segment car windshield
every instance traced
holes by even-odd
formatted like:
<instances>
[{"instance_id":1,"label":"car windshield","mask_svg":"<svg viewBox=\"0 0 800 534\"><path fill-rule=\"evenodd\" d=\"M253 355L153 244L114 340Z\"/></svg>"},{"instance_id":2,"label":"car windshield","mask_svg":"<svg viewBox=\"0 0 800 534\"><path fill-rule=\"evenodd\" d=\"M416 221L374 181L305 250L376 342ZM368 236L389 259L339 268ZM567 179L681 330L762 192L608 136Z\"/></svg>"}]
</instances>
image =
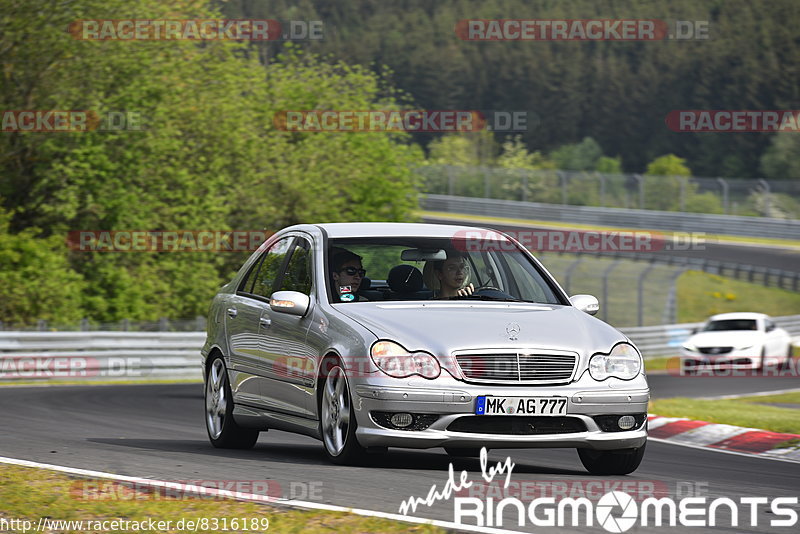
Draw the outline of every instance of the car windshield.
<instances>
[{"instance_id":1,"label":"car windshield","mask_svg":"<svg viewBox=\"0 0 800 534\"><path fill-rule=\"evenodd\" d=\"M527 254L508 241L476 239L468 240L445 238L402 237L384 237L380 238L342 238L329 240L327 256L331 302L431 300L436 299L461 299L529 302L549 304L568 304L560 297L554 282L531 261ZM453 294L469 286L471 294Z\"/></svg>"},{"instance_id":2,"label":"car windshield","mask_svg":"<svg viewBox=\"0 0 800 534\"><path fill-rule=\"evenodd\" d=\"M746 330L757 330L757 324L756 320L750 319L729 319L725 320L718 320L709 322L702 331L723 331Z\"/></svg>"}]
</instances>

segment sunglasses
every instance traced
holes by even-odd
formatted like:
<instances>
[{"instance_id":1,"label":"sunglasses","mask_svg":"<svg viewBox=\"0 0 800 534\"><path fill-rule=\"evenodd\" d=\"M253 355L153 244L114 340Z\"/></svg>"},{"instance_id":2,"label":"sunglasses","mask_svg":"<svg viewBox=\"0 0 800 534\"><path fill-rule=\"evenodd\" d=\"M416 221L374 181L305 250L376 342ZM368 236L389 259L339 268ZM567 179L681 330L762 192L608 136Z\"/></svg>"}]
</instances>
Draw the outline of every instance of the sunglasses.
<instances>
[{"instance_id":1,"label":"sunglasses","mask_svg":"<svg viewBox=\"0 0 800 534\"><path fill-rule=\"evenodd\" d=\"M350 276L354 276L358 273L362 278L366 276L366 270L362 268L360 269L350 266L352 267L347 267L340 270L340 272L343 272Z\"/></svg>"}]
</instances>

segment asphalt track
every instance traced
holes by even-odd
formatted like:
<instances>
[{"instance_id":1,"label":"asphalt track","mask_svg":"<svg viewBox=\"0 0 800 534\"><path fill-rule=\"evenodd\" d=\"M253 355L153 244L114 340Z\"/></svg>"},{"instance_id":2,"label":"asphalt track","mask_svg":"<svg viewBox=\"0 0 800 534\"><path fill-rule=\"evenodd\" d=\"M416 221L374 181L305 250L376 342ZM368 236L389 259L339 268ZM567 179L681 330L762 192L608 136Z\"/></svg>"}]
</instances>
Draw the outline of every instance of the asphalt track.
<instances>
[{"instance_id":1,"label":"asphalt track","mask_svg":"<svg viewBox=\"0 0 800 534\"><path fill-rule=\"evenodd\" d=\"M175 385L22 387L0 388L0 456L161 480L270 480L279 483L283 497L395 513L408 496L425 497L433 483L441 489L447 479L450 459L440 448L423 451L393 449L387 454L370 456L363 467L342 467L328 463L317 440L276 431L264 432L253 451L225 451L212 448L208 442L203 421L202 385L194 384ZM511 478L514 483L526 481L578 484L601 481L612 486L621 479L683 498L691 491L706 497L796 497L800 488L800 464L702 450L651 441L640 469L626 477L591 477L584 471L573 449L495 450L490 452L490 466L510 456L516 465ZM745 387L734 379L650 377L654 396L663 396L672 391L694 390L697 396L737 392ZM796 527L772 527L768 521L776 516L760 508L757 527L715 528L722 532L796 532ZM447 500L430 507L422 506L415 515L452 522L454 502ZM750 379L749 390L760 391L797 386L797 379ZM505 527L534 532L607 532L597 525L574 528L519 527L512 522ZM480 463L473 459L453 459L456 476L463 468L476 483L481 479ZM698 527L636 527L629 532L697 532ZM720 525L730 525L729 515L720 514ZM533 498L515 494L526 504ZM311 488L315 495L302 494Z\"/></svg>"},{"instance_id":2,"label":"asphalt track","mask_svg":"<svg viewBox=\"0 0 800 534\"><path fill-rule=\"evenodd\" d=\"M632 252L621 255L633 259L643 259L656 258L663 261L674 261L678 258L687 258L692 261L703 260L734 264L734 263L788 271L796 271L800 269L800 251L777 246L719 241L713 241L709 238L700 243L694 248L686 250L662 250L647 252ZM485 227L507 232L513 232L520 229L539 231L552 229L546 225L534 225L504 224L491 222L471 221L468 215L453 214L452 218L424 216L423 222ZM669 231L663 233L669 236Z\"/></svg>"}]
</instances>

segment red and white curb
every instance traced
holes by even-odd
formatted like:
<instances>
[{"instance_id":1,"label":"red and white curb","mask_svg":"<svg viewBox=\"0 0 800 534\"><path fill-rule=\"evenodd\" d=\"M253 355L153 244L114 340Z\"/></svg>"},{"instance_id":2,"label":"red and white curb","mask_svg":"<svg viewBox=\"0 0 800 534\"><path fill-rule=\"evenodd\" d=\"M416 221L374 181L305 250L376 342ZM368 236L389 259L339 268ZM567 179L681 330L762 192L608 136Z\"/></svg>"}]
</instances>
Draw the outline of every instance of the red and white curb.
<instances>
[{"instance_id":1,"label":"red and white curb","mask_svg":"<svg viewBox=\"0 0 800 534\"><path fill-rule=\"evenodd\" d=\"M681 418L674 418L648 415L648 437L661 441L689 446L707 448L736 453L787 461L800 462L800 435L774 432L723 424L718 424ZM798 440L796 446L785 448L774 448L779 444L790 440Z\"/></svg>"}]
</instances>

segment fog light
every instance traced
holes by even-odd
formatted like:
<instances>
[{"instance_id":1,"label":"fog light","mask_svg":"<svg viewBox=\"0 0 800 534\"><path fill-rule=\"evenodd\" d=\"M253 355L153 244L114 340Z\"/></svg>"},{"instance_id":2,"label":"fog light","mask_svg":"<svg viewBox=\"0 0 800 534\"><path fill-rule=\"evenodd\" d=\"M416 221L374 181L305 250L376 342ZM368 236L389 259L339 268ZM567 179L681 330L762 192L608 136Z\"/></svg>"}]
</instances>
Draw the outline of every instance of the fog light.
<instances>
[{"instance_id":1,"label":"fog light","mask_svg":"<svg viewBox=\"0 0 800 534\"><path fill-rule=\"evenodd\" d=\"M392 415L390 420L391 424L399 428L407 427L413 422L413 418L411 414L407 413L397 413Z\"/></svg>"},{"instance_id":2,"label":"fog light","mask_svg":"<svg viewBox=\"0 0 800 534\"><path fill-rule=\"evenodd\" d=\"M627 415L619 418L618 423L619 428L623 430L627 430L633 428L636 422L633 416Z\"/></svg>"}]
</instances>

